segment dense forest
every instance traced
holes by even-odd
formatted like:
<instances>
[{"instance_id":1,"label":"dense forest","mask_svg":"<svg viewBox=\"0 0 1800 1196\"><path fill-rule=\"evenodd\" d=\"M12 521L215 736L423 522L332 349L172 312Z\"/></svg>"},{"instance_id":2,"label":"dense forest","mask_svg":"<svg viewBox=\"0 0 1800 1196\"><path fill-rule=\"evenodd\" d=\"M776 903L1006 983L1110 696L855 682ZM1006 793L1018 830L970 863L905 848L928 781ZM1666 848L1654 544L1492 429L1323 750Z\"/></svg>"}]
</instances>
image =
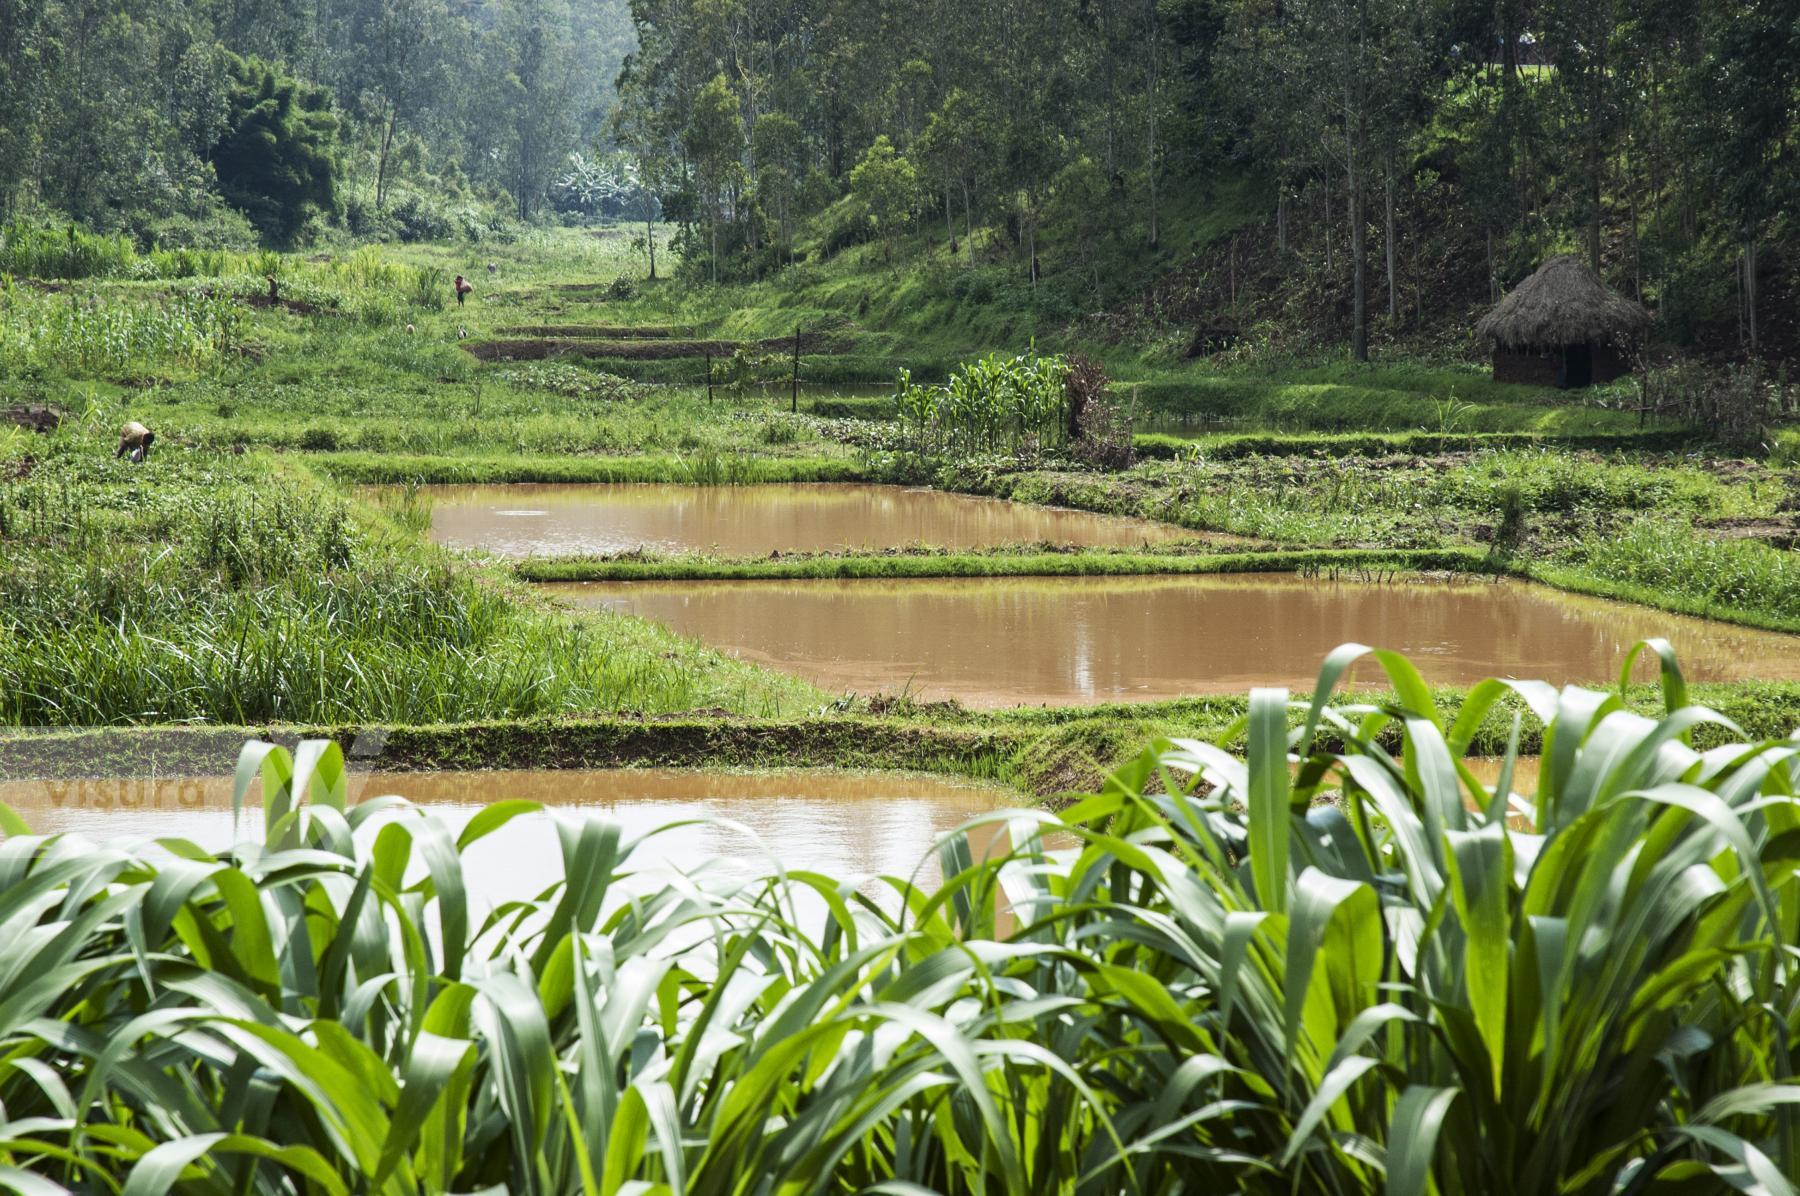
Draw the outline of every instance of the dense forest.
<instances>
[{"instance_id":1,"label":"dense forest","mask_svg":"<svg viewBox=\"0 0 1800 1196\"><path fill-rule=\"evenodd\" d=\"M270 243L294 243L310 221L337 222L359 236L420 238L478 231L498 210L527 220L549 202L581 203L570 156L590 146L611 105L613 79L631 41L630 20L622 2L550 0L0 0L0 213L16 215L46 208L101 230L122 228L149 242L196 243L246 237L238 212Z\"/></svg>"},{"instance_id":2,"label":"dense forest","mask_svg":"<svg viewBox=\"0 0 1800 1196\"><path fill-rule=\"evenodd\" d=\"M1322 328L1365 357L1369 339L1488 302L1553 252L1578 252L1657 314L1663 340L1758 354L1794 348L1788 268L1800 62L1799 0L457 0L0 0L0 214L62 218L168 245L243 240L297 246L326 228L369 239L477 238L509 221L597 214L674 223L686 274L710 282L754 279L874 243L884 265L923 258L1005 269L1040 311L1071 319L1098 313L1203 322L1224 306Z\"/></svg>"},{"instance_id":3,"label":"dense forest","mask_svg":"<svg viewBox=\"0 0 1800 1196\"><path fill-rule=\"evenodd\" d=\"M1111 299L1102 263L1158 247L1174 198L1248 175L1257 182L1256 239L1231 251L1264 264L1297 254L1317 272L1309 292L1343 296L1356 353L1365 353L1370 320L1440 305L1445 289L1486 301L1557 249L1582 253L1688 337L1703 320L1734 322L1745 348L1758 349L1772 304L1758 296L1779 262L1794 185L1795 90L1800 78L1800 4L1788 0L1195 0L633 0L640 49L626 61L616 129L675 217L691 228L691 260L714 277L766 272L792 257L796 215L830 210L818 247L936 225L974 266L984 225L1004 230L1012 255L1036 286L1046 240L1063 247L1060 264L1091 301ZM1221 286L1237 291L1235 260Z\"/></svg>"}]
</instances>

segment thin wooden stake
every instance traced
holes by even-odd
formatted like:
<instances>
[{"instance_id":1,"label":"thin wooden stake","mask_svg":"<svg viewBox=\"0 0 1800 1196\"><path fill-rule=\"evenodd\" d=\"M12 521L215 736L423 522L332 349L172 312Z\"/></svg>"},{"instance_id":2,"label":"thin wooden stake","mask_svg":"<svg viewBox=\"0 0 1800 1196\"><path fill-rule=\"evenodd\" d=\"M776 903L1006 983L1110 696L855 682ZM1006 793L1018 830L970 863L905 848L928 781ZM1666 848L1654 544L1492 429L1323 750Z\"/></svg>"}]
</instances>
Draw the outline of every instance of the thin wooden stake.
<instances>
[{"instance_id":1,"label":"thin wooden stake","mask_svg":"<svg viewBox=\"0 0 1800 1196\"><path fill-rule=\"evenodd\" d=\"M797 414L798 382L798 373L800 360L802 325L797 324L794 341L791 405L791 413Z\"/></svg>"}]
</instances>

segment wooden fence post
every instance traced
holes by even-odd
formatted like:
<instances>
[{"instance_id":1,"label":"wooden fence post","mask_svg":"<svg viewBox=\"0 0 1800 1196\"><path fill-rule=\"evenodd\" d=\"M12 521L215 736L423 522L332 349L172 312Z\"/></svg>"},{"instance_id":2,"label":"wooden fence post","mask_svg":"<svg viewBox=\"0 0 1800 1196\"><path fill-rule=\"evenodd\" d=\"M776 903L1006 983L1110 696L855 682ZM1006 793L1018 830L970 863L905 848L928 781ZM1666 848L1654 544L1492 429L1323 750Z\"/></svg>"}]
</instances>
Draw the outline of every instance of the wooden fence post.
<instances>
[{"instance_id":1,"label":"wooden fence post","mask_svg":"<svg viewBox=\"0 0 1800 1196\"><path fill-rule=\"evenodd\" d=\"M797 414L798 384L798 373L800 358L802 326L797 324L794 340L791 403L791 413Z\"/></svg>"}]
</instances>

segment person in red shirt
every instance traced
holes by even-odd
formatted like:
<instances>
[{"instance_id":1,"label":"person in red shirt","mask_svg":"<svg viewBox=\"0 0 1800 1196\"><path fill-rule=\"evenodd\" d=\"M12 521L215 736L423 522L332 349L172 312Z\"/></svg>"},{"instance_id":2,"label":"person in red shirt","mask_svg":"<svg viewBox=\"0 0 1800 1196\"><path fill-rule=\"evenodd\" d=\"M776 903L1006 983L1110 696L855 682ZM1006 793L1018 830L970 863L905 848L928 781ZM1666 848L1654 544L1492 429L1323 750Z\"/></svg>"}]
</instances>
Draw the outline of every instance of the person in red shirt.
<instances>
[{"instance_id":1,"label":"person in red shirt","mask_svg":"<svg viewBox=\"0 0 1800 1196\"><path fill-rule=\"evenodd\" d=\"M462 275L458 274L454 280L456 296L459 307L463 306L467 294L471 293L473 289L472 284L468 283Z\"/></svg>"}]
</instances>

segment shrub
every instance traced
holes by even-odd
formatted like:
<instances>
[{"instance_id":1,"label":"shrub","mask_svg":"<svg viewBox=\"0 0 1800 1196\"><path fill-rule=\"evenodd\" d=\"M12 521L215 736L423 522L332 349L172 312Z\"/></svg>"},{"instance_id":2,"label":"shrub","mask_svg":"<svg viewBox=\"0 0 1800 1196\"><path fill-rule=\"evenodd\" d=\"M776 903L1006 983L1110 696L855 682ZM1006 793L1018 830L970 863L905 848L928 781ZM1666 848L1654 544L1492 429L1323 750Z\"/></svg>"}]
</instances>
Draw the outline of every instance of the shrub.
<instances>
[{"instance_id":1,"label":"shrub","mask_svg":"<svg viewBox=\"0 0 1800 1196\"><path fill-rule=\"evenodd\" d=\"M418 194L407 194L395 203L391 211L392 218L398 229L399 239L405 242L422 242L447 240L456 233L457 227L449 215Z\"/></svg>"}]
</instances>

